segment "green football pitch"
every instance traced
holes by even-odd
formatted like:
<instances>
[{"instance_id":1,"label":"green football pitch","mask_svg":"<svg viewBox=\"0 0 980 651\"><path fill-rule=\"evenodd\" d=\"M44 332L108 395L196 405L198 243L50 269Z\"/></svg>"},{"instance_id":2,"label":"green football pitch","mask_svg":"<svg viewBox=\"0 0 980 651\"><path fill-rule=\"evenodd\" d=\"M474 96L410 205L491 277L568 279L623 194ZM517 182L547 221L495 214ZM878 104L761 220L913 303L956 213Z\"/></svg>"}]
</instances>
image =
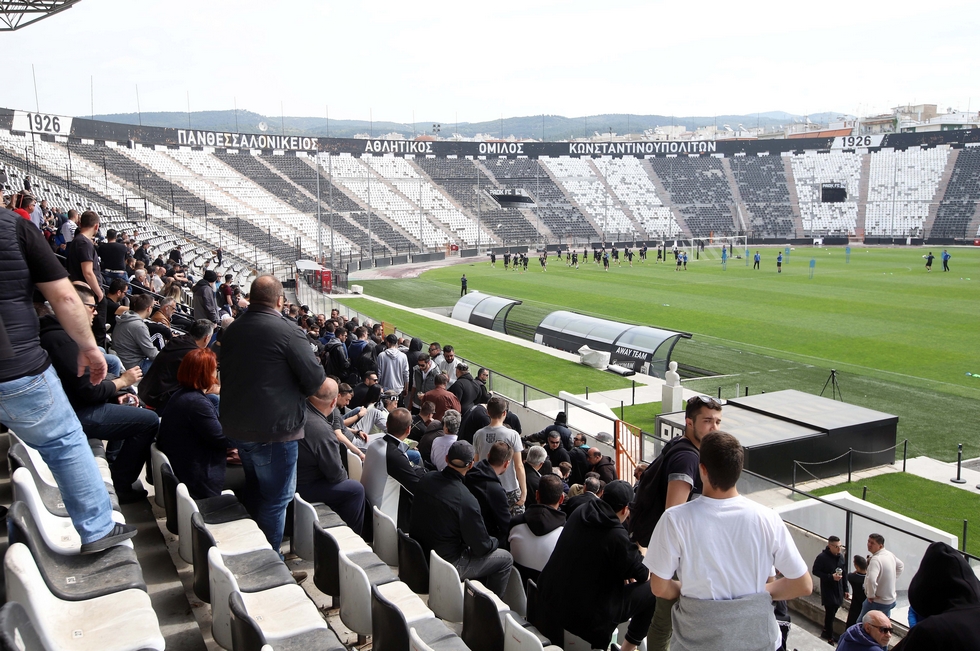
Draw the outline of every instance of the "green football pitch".
<instances>
[{"instance_id":1,"label":"green football pitch","mask_svg":"<svg viewBox=\"0 0 980 651\"><path fill-rule=\"evenodd\" d=\"M966 458L980 456L980 440L976 423L980 421L980 248L951 248L950 272L942 272L939 248L870 248L854 246L848 256L843 248L794 247L784 261L782 273L776 274L776 255L784 247L750 247L763 255L759 271L743 258L730 259L723 268L717 249L709 249L697 259L691 254L686 271L676 271L672 259L669 264L634 259L633 267L612 263L608 272L589 262L574 270L551 254L546 273L533 256L526 272L505 271L500 256L494 269L485 261L438 268L413 279L361 281L366 293L410 307L452 306L458 299L461 273L467 274L470 290L522 300L508 320L531 331L549 311L565 309L621 321L689 332L694 338L678 343L672 358L701 376L685 381L686 387L732 398L738 385L741 394L792 388L819 394L832 368L837 370L843 400L900 416L899 439L910 439L910 455L923 454L946 460L955 459L957 443L963 443ZM926 273L923 256L930 250L937 256L931 273Z\"/></svg>"}]
</instances>

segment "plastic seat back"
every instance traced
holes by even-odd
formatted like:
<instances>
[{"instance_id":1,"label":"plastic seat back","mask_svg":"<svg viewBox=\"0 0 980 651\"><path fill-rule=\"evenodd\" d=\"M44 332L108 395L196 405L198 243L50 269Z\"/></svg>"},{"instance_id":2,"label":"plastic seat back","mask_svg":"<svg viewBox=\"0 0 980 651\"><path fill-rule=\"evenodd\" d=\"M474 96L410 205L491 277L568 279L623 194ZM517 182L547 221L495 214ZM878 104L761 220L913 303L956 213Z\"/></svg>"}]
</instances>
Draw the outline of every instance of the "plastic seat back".
<instances>
[{"instance_id":1,"label":"plastic seat back","mask_svg":"<svg viewBox=\"0 0 980 651\"><path fill-rule=\"evenodd\" d=\"M0 610L0 651L47 651L44 646L26 610L19 602L7 602Z\"/></svg>"},{"instance_id":2,"label":"plastic seat back","mask_svg":"<svg viewBox=\"0 0 980 651\"><path fill-rule=\"evenodd\" d=\"M510 613L505 615L504 642L503 651L543 651L543 645L536 635L524 628L521 624L516 621Z\"/></svg>"},{"instance_id":3,"label":"plastic seat back","mask_svg":"<svg viewBox=\"0 0 980 651\"><path fill-rule=\"evenodd\" d=\"M232 642L231 648L235 651L264 651L267 646L265 637L258 625L249 615L240 593L233 591L229 597L230 623Z\"/></svg>"},{"instance_id":4,"label":"plastic seat back","mask_svg":"<svg viewBox=\"0 0 980 651\"><path fill-rule=\"evenodd\" d=\"M359 635L366 636L372 634L371 607L371 583L365 571L342 553L339 557L340 617L346 626Z\"/></svg>"},{"instance_id":5,"label":"plastic seat back","mask_svg":"<svg viewBox=\"0 0 980 651\"><path fill-rule=\"evenodd\" d=\"M376 554L387 564L393 566L398 566L398 541L396 521L382 511L376 506L372 506L373 520L373 547Z\"/></svg>"},{"instance_id":6,"label":"plastic seat back","mask_svg":"<svg viewBox=\"0 0 980 651\"><path fill-rule=\"evenodd\" d=\"M68 517L68 513L63 502L60 491L56 485L49 484L42 476L34 461L33 456L29 454L25 445L21 443L17 443L8 450L8 461L12 473L18 468L22 467L28 470L32 476L42 502L46 509L55 516ZM50 476L50 472L45 473Z\"/></svg>"},{"instance_id":7,"label":"plastic seat back","mask_svg":"<svg viewBox=\"0 0 980 651\"><path fill-rule=\"evenodd\" d=\"M423 641L414 627L409 629L409 647L410 651L433 651L432 648Z\"/></svg>"},{"instance_id":8,"label":"plastic seat back","mask_svg":"<svg viewBox=\"0 0 980 651\"><path fill-rule=\"evenodd\" d=\"M170 463L167 455L160 451L154 442L150 448L150 464L151 473L154 489L154 500L158 507L165 508L163 488L161 482L161 468L165 463L169 465Z\"/></svg>"},{"instance_id":9,"label":"plastic seat back","mask_svg":"<svg viewBox=\"0 0 980 651\"><path fill-rule=\"evenodd\" d=\"M499 609L496 601L482 590L476 588L473 581L465 580L463 629L461 636L465 644L473 651L498 651L504 647L504 632L499 615Z\"/></svg>"},{"instance_id":10,"label":"plastic seat back","mask_svg":"<svg viewBox=\"0 0 980 651\"><path fill-rule=\"evenodd\" d=\"M179 535L177 496L177 488L179 481L176 477L169 463L161 464L160 472L161 476L161 485L160 489L163 494L164 506L166 514L166 528L171 534ZM181 558L186 562L190 562L189 556L185 558L183 548L179 547ZM189 547L187 551L189 554Z\"/></svg>"},{"instance_id":11,"label":"plastic seat back","mask_svg":"<svg viewBox=\"0 0 980 651\"><path fill-rule=\"evenodd\" d=\"M210 549L216 546L215 539L205 524L203 518L200 513L194 513L191 518L192 531L191 536L193 575L193 586L195 594L206 603L210 603L210 586L208 560L208 554Z\"/></svg>"},{"instance_id":12,"label":"plastic seat back","mask_svg":"<svg viewBox=\"0 0 980 651\"><path fill-rule=\"evenodd\" d=\"M372 593L371 607L372 625L372 651L404 651L409 645L409 636L407 622L399 609L381 594L376 585L371 587Z\"/></svg>"},{"instance_id":13,"label":"plastic seat back","mask_svg":"<svg viewBox=\"0 0 980 651\"><path fill-rule=\"evenodd\" d=\"M360 482L363 474L363 463L358 455L354 454L351 450L347 449L348 473L350 479Z\"/></svg>"},{"instance_id":14,"label":"plastic seat back","mask_svg":"<svg viewBox=\"0 0 980 651\"><path fill-rule=\"evenodd\" d=\"M292 535L290 539L291 551L301 558L308 561L314 559L314 522L318 522L318 517L315 506L302 498L299 493L295 493L293 499L293 522Z\"/></svg>"},{"instance_id":15,"label":"plastic seat back","mask_svg":"<svg viewBox=\"0 0 980 651\"><path fill-rule=\"evenodd\" d=\"M185 484L179 482L174 489L174 500L176 504L176 522L178 537L178 553L185 561L189 562L192 554L188 540L191 536L191 515L201 512L195 500L191 497ZM168 516L168 530L170 519Z\"/></svg>"},{"instance_id":16,"label":"plastic seat back","mask_svg":"<svg viewBox=\"0 0 980 651\"><path fill-rule=\"evenodd\" d=\"M443 559L433 550L430 554L429 563L429 592L428 607L440 618L447 621L456 623L464 621L464 589L459 576L458 570L452 565Z\"/></svg>"},{"instance_id":17,"label":"plastic seat back","mask_svg":"<svg viewBox=\"0 0 980 651\"><path fill-rule=\"evenodd\" d=\"M526 617L527 609L527 598L522 580L521 574L516 567L512 567L508 584L506 590L501 598L510 608L522 617Z\"/></svg>"},{"instance_id":18,"label":"plastic seat back","mask_svg":"<svg viewBox=\"0 0 980 651\"><path fill-rule=\"evenodd\" d=\"M418 594L428 594L430 589L428 561L420 544L400 529L397 529L398 543L398 573L399 579L408 585L412 591Z\"/></svg>"}]
</instances>

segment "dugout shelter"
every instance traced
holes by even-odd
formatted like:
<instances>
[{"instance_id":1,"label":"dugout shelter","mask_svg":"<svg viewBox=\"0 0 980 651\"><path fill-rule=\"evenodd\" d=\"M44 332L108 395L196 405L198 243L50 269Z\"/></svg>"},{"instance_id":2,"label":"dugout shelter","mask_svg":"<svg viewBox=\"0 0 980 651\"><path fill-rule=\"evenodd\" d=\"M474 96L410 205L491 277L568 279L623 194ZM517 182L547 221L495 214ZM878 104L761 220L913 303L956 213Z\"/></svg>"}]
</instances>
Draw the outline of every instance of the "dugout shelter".
<instances>
[{"instance_id":1,"label":"dugout shelter","mask_svg":"<svg viewBox=\"0 0 980 651\"><path fill-rule=\"evenodd\" d=\"M534 336L534 342L575 353L583 346L610 353L610 364L619 366L660 378L664 378L673 348L681 338L691 339L690 333L680 332L617 322L567 311L551 312L539 325Z\"/></svg>"}]
</instances>

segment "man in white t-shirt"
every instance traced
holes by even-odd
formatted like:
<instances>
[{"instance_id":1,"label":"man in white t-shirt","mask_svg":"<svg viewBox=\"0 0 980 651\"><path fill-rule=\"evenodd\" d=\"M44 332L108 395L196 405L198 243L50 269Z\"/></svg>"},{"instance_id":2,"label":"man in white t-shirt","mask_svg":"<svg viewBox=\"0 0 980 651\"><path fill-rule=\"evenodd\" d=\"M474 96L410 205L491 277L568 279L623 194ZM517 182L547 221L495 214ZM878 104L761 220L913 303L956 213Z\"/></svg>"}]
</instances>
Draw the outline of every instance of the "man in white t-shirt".
<instances>
[{"instance_id":1,"label":"man in white t-shirt","mask_svg":"<svg viewBox=\"0 0 980 651\"><path fill-rule=\"evenodd\" d=\"M742 469L744 454L742 447L732 435L720 431L707 434L701 441L699 471L704 486L702 498L667 509L654 530L644 563L651 572L651 589L659 598L679 600L672 613L674 635L671 651L683 651L696 648L700 651L777 648L781 640L770 602L811 594L812 582L808 569L779 516L771 509L738 495L736 484ZM774 568L785 577L773 580Z\"/></svg>"},{"instance_id":2,"label":"man in white t-shirt","mask_svg":"<svg viewBox=\"0 0 980 651\"><path fill-rule=\"evenodd\" d=\"M523 448L520 436L517 432L503 425L509 405L506 400L498 396L494 396L488 401L486 408L491 424L476 431L473 436L473 444L476 454L476 461L481 461L487 457L493 444L498 441L504 441L510 446L513 454L510 466L499 479L507 495L512 515L519 515L523 513L527 492L524 466L521 454Z\"/></svg>"}]
</instances>

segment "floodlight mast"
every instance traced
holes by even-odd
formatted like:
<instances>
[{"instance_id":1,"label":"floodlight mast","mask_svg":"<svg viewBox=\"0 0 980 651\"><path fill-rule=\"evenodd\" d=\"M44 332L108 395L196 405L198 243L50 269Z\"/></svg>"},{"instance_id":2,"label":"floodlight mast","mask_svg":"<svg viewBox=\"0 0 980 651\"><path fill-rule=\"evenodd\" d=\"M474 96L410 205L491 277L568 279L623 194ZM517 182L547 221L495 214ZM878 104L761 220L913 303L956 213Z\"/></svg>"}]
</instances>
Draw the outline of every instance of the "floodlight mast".
<instances>
[{"instance_id":1,"label":"floodlight mast","mask_svg":"<svg viewBox=\"0 0 980 651\"><path fill-rule=\"evenodd\" d=\"M70 8L82 0L10 0L0 4L0 32L18 30Z\"/></svg>"}]
</instances>

